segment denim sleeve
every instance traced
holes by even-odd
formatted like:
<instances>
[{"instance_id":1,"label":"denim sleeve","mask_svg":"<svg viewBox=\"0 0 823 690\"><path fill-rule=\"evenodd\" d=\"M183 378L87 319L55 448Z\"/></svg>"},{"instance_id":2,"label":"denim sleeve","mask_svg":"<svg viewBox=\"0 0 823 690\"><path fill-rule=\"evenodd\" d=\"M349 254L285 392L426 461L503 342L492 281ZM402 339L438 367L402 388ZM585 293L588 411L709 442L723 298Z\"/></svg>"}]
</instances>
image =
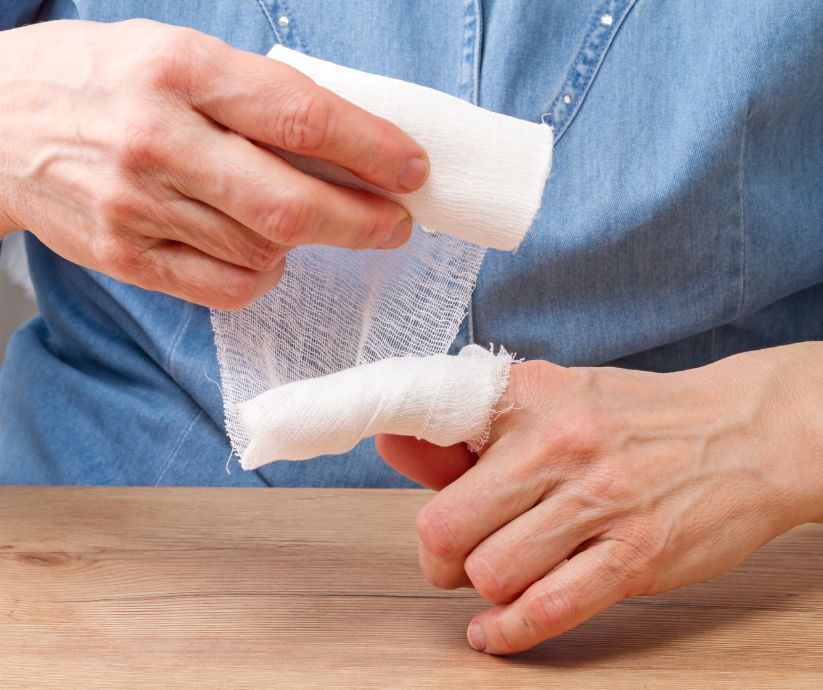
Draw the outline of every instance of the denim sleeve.
<instances>
[{"instance_id":1,"label":"denim sleeve","mask_svg":"<svg viewBox=\"0 0 823 690\"><path fill-rule=\"evenodd\" d=\"M34 20L42 6L45 4L42 0L0 0L0 30L5 30L21 26Z\"/></svg>"}]
</instances>

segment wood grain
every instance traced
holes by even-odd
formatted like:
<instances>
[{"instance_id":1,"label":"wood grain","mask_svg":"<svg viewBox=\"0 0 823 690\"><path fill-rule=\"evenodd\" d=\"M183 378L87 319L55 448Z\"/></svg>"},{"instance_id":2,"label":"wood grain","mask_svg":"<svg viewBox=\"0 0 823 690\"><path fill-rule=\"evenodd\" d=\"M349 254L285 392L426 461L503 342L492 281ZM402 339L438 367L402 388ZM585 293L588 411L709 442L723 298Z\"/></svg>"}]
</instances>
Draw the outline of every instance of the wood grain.
<instances>
[{"instance_id":1,"label":"wood grain","mask_svg":"<svg viewBox=\"0 0 823 690\"><path fill-rule=\"evenodd\" d=\"M465 642L465 625L484 603L471 591L441 592L428 585L417 570L414 515L430 494L420 491L278 489L0 488L0 688L340 688L526 687L599 688L823 688L823 525L806 525L770 543L734 571L715 580L662 596L625 601L575 630L516 657L494 658L473 652Z\"/></svg>"}]
</instances>

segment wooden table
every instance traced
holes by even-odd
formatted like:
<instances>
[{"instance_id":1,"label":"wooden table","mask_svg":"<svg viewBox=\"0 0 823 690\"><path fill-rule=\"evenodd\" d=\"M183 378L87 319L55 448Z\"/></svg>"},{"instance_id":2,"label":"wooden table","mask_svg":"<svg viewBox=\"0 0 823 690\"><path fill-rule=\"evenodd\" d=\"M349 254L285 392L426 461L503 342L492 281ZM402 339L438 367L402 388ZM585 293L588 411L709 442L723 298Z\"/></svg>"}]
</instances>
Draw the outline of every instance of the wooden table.
<instances>
[{"instance_id":1,"label":"wooden table","mask_svg":"<svg viewBox=\"0 0 823 690\"><path fill-rule=\"evenodd\" d=\"M735 571L713 581L667 595L624 602L575 630L516 657L494 658L474 652L465 642L465 624L485 604L469 590L443 592L430 587L418 572L413 516L429 495L423 491L86 488L0 488L0 688L146 688L431 687L508 688L526 687L589 688L823 688L823 526L806 525L766 546Z\"/></svg>"}]
</instances>

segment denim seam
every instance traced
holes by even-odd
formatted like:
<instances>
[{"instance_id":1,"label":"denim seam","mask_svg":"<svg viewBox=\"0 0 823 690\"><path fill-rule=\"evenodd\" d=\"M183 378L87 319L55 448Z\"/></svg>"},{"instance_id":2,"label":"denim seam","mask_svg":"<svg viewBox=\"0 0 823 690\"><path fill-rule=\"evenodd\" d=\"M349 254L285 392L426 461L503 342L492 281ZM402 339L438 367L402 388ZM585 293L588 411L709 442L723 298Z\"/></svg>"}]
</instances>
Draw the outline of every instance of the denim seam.
<instances>
[{"instance_id":1,"label":"denim seam","mask_svg":"<svg viewBox=\"0 0 823 690\"><path fill-rule=\"evenodd\" d=\"M476 85L473 78L475 70L474 58L475 54L477 16L476 9L476 0L464 0L463 45L459 74L458 94L460 98L474 103L476 96Z\"/></svg>"},{"instance_id":2,"label":"denim seam","mask_svg":"<svg viewBox=\"0 0 823 690\"><path fill-rule=\"evenodd\" d=\"M555 146L578 113L601 67L618 31L637 0L607 0L597 6L574 61L561 88L552 101L542 109L541 121L553 127ZM600 19L607 15L611 18L611 23L605 26ZM571 98L569 103L564 102L567 97Z\"/></svg>"},{"instance_id":3,"label":"denim seam","mask_svg":"<svg viewBox=\"0 0 823 690\"><path fill-rule=\"evenodd\" d=\"M287 17L289 21L286 26L281 26L275 21L272 13L268 8L263 0L256 0L258 5L264 13L278 44L294 48L305 54L311 55L311 52L301 34L297 31L296 20L291 8L286 0L277 0L273 5L275 12L278 16L283 16Z\"/></svg>"},{"instance_id":4,"label":"denim seam","mask_svg":"<svg viewBox=\"0 0 823 690\"><path fill-rule=\"evenodd\" d=\"M158 486L169 468L176 459L184 440L189 434L197 421L204 412L202 408L197 411L184 430L180 434L177 439L168 459L156 480L154 486Z\"/></svg>"},{"instance_id":5,"label":"denim seam","mask_svg":"<svg viewBox=\"0 0 823 690\"><path fill-rule=\"evenodd\" d=\"M473 0L474 4L475 20L475 36L473 56L473 70L472 77L473 81L472 92L472 100L473 104L477 105L479 101L480 75L482 56L484 23L483 20L483 9L482 0Z\"/></svg>"},{"instance_id":6,"label":"denim seam","mask_svg":"<svg viewBox=\"0 0 823 690\"><path fill-rule=\"evenodd\" d=\"M746 226L745 209L745 167L746 137L750 115L750 108L747 104L747 108L742 126L740 144L738 190L740 209L740 240L741 244L739 257L740 265L740 279L739 296L736 314L733 321L737 320L742 316L746 301L747 279L746 281L747 269Z\"/></svg>"},{"instance_id":7,"label":"denim seam","mask_svg":"<svg viewBox=\"0 0 823 690\"><path fill-rule=\"evenodd\" d=\"M292 47L297 49L304 54L311 55L312 53L303 37L298 30L299 23L296 18L287 0L279 0L278 4L278 12L289 18L289 24L281 30L281 38Z\"/></svg>"},{"instance_id":8,"label":"denim seam","mask_svg":"<svg viewBox=\"0 0 823 690\"><path fill-rule=\"evenodd\" d=\"M186 302L187 308L187 313L171 342L166 361L166 368L170 375L175 378L173 363L174 357L184 332L189 325L192 319L195 307L191 302Z\"/></svg>"},{"instance_id":9,"label":"denim seam","mask_svg":"<svg viewBox=\"0 0 823 690\"><path fill-rule=\"evenodd\" d=\"M282 44L283 42L279 32L271 14L268 9L265 5L263 0L256 0L256 3L259 7L263 13L266 18L268 23L277 43Z\"/></svg>"},{"instance_id":10,"label":"denim seam","mask_svg":"<svg viewBox=\"0 0 823 690\"><path fill-rule=\"evenodd\" d=\"M477 106L479 99L479 92L482 44L482 0L464 0L465 17L464 22L464 43L463 62L461 74L461 95ZM474 289L469 297L466 316L467 336L469 343L475 343L474 322Z\"/></svg>"}]
</instances>

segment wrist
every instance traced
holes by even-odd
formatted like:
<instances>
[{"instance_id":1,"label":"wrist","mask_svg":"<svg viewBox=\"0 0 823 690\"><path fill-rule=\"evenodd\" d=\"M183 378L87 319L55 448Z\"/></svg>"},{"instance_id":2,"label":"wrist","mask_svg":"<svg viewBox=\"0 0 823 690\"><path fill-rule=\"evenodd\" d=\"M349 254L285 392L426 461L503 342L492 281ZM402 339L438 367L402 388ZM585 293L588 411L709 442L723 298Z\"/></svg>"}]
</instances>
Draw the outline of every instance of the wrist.
<instances>
[{"instance_id":1,"label":"wrist","mask_svg":"<svg viewBox=\"0 0 823 690\"><path fill-rule=\"evenodd\" d=\"M792 487L796 505L786 507L794 525L806 522L823 522L823 342L805 342L767 349L750 353L752 370L763 380L768 394L764 401L764 445L773 456L772 465Z\"/></svg>"},{"instance_id":2,"label":"wrist","mask_svg":"<svg viewBox=\"0 0 823 690\"><path fill-rule=\"evenodd\" d=\"M20 138L19 130L12 124L25 119L26 113L21 114L22 105L14 98L20 78L21 35L26 28L16 28L0 32L0 100L0 160L2 164L0 168L0 240L10 233L23 227L15 219L10 211L9 207L14 197L12 187L16 179L14 171L18 166L18 157L12 153L11 147L15 141Z\"/></svg>"}]
</instances>

